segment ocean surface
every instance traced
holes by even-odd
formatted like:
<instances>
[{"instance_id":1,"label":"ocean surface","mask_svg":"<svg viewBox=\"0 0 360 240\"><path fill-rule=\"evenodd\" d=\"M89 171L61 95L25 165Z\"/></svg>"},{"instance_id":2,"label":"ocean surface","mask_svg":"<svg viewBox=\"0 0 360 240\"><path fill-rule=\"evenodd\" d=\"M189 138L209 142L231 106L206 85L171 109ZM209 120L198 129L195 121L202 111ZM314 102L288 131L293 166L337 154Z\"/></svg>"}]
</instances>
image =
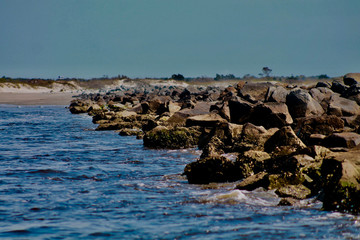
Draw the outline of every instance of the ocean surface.
<instances>
[{"instance_id":1,"label":"ocean surface","mask_svg":"<svg viewBox=\"0 0 360 240\"><path fill-rule=\"evenodd\" d=\"M314 199L308 200L295 207L276 207L279 200L274 193L259 190L252 192L233 190L235 184L190 185L181 174L186 164L195 160L201 153L195 149L183 150L150 150L143 147L142 142L134 137L123 137L112 131L97 132L88 115L73 115L63 106L20 106L0 105L0 239L360 239L360 217L333 212L321 211L321 204Z\"/></svg>"}]
</instances>

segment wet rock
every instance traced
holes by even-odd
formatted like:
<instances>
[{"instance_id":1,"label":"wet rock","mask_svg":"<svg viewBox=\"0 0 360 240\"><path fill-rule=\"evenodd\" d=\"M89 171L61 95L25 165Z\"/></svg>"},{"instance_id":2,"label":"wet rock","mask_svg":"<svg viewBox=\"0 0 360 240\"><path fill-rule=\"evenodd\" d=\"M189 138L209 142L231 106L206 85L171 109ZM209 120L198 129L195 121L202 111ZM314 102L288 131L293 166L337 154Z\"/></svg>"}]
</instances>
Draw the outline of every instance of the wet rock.
<instances>
[{"instance_id":1,"label":"wet rock","mask_svg":"<svg viewBox=\"0 0 360 240\"><path fill-rule=\"evenodd\" d=\"M119 135L122 136L136 136L142 133L139 132L141 132L140 129L122 129L119 131Z\"/></svg>"},{"instance_id":2,"label":"wet rock","mask_svg":"<svg viewBox=\"0 0 360 240\"><path fill-rule=\"evenodd\" d=\"M76 101L72 101L69 107L70 112L74 114L87 113L87 112L91 105L91 102L87 101L79 100L74 100Z\"/></svg>"},{"instance_id":3,"label":"wet rock","mask_svg":"<svg viewBox=\"0 0 360 240\"><path fill-rule=\"evenodd\" d=\"M357 149L353 151L338 153L334 153L326 157L324 160L321 168L324 181L324 189L323 208L326 210L334 210L343 212L347 212L355 214L359 214L360 212L360 151Z\"/></svg>"},{"instance_id":4,"label":"wet rock","mask_svg":"<svg viewBox=\"0 0 360 240\"><path fill-rule=\"evenodd\" d=\"M268 173L264 172L261 172L254 175L252 175L246 178L242 181L236 186L236 189L243 190L252 191L260 187L262 187L266 189L269 185L269 182Z\"/></svg>"},{"instance_id":5,"label":"wet rock","mask_svg":"<svg viewBox=\"0 0 360 240\"><path fill-rule=\"evenodd\" d=\"M249 150L242 153L241 152L235 162L239 169L243 178L246 178L252 175L256 174L265 170L265 166L268 164L264 163L269 160L271 158L269 154L265 152L261 151L251 150Z\"/></svg>"},{"instance_id":6,"label":"wet rock","mask_svg":"<svg viewBox=\"0 0 360 240\"><path fill-rule=\"evenodd\" d=\"M175 128L170 128L159 126L150 131L146 132L144 138L144 146L149 148L162 149L175 149L188 148L193 147L197 145L200 134L200 132L194 129L190 128L181 128L183 127Z\"/></svg>"},{"instance_id":7,"label":"wet rock","mask_svg":"<svg viewBox=\"0 0 360 240\"><path fill-rule=\"evenodd\" d=\"M287 197L283 198L279 201L278 206L294 206L299 204L299 200L291 197Z\"/></svg>"},{"instance_id":8,"label":"wet rock","mask_svg":"<svg viewBox=\"0 0 360 240\"><path fill-rule=\"evenodd\" d=\"M109 121L98 124L100 125L94 130L99 131L117 130L126 129L141 128L141 123L136 121L134 122L128 122L120 120L116 120L118 121Z\"/></svg>"},{"instance_id":9,"label":"wet rock","mask_svg":"<svg viewBox=\"0 0 360 240\"><path fill-rule=\"evenodd\" d=\"M207 184L211 182L222 182L235 181L240 179L237 169L234 167L234 163L230 160L222 156L217 156L213 157L210 157L198 160L198 161L187 164L184 170L184 174L187 178L189 183L198 184Z\"/></svg>"},{"instance_id":10,"label":"wet rock","mask_svg":"<svg viewBox=\"0 0 360 240\"><path fill-rule=\"evenodd\" d=\"M281 187L275 191L276 194L281 197L289 197L297 199L304 199L308 198L311 194L311 190L301 184L297 184L299 185L289 185Z\"/></svg>"},{"instance_id":11,"label":"wet rock","mask_svg":"<svg viewBox=\"0 0 360 240\"><path fill-rule=\"evenodd\" d=\"M288 94L286 99L286 103L289 109L290 114L294 118L306 117L314 115L321 115L325 112L324 111L320 104L312 98L310 94L306 91L301 89L297 89L292 91Z\"/></svg>"}]
</instances>

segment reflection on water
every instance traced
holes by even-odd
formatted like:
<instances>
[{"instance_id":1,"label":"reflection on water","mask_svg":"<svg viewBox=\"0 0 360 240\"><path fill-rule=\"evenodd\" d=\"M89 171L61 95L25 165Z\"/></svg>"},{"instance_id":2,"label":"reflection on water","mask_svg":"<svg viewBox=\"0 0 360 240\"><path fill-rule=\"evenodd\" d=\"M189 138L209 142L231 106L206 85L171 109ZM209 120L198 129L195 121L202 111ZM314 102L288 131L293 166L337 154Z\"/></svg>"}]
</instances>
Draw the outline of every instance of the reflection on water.
<instances>
[{"instance_id":1,"label":"reflection on water","mask_svg":"<svg viewBox=\"0 0 360 240\"><path fill-rule=\"evenodd\" d=\"M253 192L234 190L235 183L200 185L189 185L181 174L186 164L193 161L200 155L196 149L174 151L145 149L142 145L142 141L131 137L120 137L114 132L104 132L90 131L95 128L88 115L71 115L64 107L24 107L0 106L0 239L7 239L150 239L248 239L253 238L276 239L284 238L319 239L359 239L360 222L358 217L339 213L320 211L321 204L313 200L308 200L295 207L277 207L278 197L272 192L266 192L260 189Z\"/></svg>"}]
</instances>

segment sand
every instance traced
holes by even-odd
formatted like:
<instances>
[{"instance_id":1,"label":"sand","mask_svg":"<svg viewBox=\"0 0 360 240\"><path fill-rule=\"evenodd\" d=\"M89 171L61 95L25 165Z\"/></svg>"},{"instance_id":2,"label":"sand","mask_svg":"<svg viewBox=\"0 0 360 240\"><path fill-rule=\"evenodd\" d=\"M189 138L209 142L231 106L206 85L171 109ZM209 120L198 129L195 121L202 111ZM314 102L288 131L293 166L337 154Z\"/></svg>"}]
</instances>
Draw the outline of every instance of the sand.
<instances>
[{"instance_id":1,"label":"sand","mask_svg":"<svg viewBox=\"0 0 360 240\"><path fill-rule=\"evenodd\" d=\"M74 98L71 97L77 94L66 92L62 93L36 92L0 92L0 104L24 105L65 105L63 106L69 105L72 99Z\"/></svg>"}]
</instances>

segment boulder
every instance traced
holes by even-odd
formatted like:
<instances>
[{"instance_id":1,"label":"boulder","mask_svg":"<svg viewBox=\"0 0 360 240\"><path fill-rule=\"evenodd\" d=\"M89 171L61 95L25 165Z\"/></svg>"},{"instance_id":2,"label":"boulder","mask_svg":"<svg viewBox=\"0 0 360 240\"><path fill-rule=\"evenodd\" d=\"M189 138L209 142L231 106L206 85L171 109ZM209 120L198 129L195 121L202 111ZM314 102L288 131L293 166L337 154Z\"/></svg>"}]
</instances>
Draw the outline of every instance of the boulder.
<instances>
[{"instance_id":1,"label":"boulder","mask_svg":"<svg viewBox=\"0 0 360 240\"><path fill-rule=\"evenodd\" d=\"M240 154L236 160L235 164L237 165L240 170L240 171L242 178L246 178L250 176L258 173L264 171L265 167L268 164L264 163L269 160L271 158L269 154L265 152L261 151L252 150L248 150Z\"/></svg>"},{"instance_id":2,"label":"boulder","mask_svg":"<svg viewBox=\"0 0 360 240\"><path fill-rule=\"evenodd\" d=\"M261 172L250 176L246 178L242 181L236 186L236 189L243 190L251 191L256 189L260 187L267 189L268 185L269 187L269 182L268 173L264 172Z\"/></svg>"},{"instance_id":3,"label":"boulder","mask_svg":"<svg viewBox=\"0 0 360 240\"><path fill-rule=\"evenodd\" d=\"M265 101L267 102L271 102L286 103L286 96L287 96L289 92L290 91L281 86L277 86L277 87L272 86L270 87L269 87L265 97Z\"/></svg>"},{"instance_id":4,"label":"boulder","mask_svg":"<svg viewBox=\"0 0 360 240\"><path fill-rule=\"evenodd\" d=\"M310 144L310 136L314 134L321 134L327 136L333 134L331 133L342 131L344 128L344 121L340 118L336 116L330 115L324 115L320 116L314 116L303 118L299 118L297 122L297 127L296 125L295 132L296 132L298 137L306 144Z\"/></svg>"},{"instance_id":5,"label":"boulder","mask_svg":"<svg viewBox=\"0 0 360 240\"><path fill-rule=\"evenodd\" d=\"M297 89L292 91L287 95L286 99L286 103L289 109L290 114L294 118L306 117L316 115L321 115L325 112L324 111L322 107L318 102L314 100L308 92L302 89Z\"/></svg>"},{"instance_id":6,"label":"boulder","mask_svg":"<svg viewBox=\"0 0 360 240\"><path fill-rule=\"evenodd\" d=\"M238 97L231 99L228 104L229 106L230 117L230 121L233 123L242 124L246 122L250 119L254 106L254 105L248 102L243 100Z\"/></svg>"},{"instance_id":7,"label":"boulder","mask_svg":"<svg viewBox=\"0 0 360 240\"><path fill-rule=\"evenodd\" d=\"M235 167L234 163L230 160L222 156L216 156L212 157L209 157L197 160L198 161L187 164L184 170L184 174L187 178L189 183L196 184L207 184L211 182L224 182L235 181L240 179L237 169Z\"/></svg>"},{"instance_id":8,"label":"boulder","mask_svg":"<svg viewBox=\"0 0 360 240\"><path fill-rule=\"evenodd\" d=\"M281 197L289 197L297 199L304 199L308 198L311 194L311 190L301 184L296 184L298 185L289 185L281 187L275 191L276 194Z\"/></svg>"},{"instance_id":9,"label":"boulder","mask_svg":"<svg viewBox=\"0 0 360 240\"><path fill-rule=\"evenodd\" d=\"M324 187L323 208L326 210L334 210L356 214L360 214L360 153L359 149L354 150L354 151L338 153L333 153L325 158L321 167L321 171L324 181Z\"/></svg>"},{"instance_id":10,"label":"boulder","mask_svg":"<svg viewBox=\"0 0 360 240\"><path fill-rule=\"evenodd\" d=\"M267 83L265 82L261 83L247 82L238 92L238 96L245 98L252 99L254 100L252 101L264 101L265 99L265 97L269 87L274 85L271 83Z\"/></svg>"},{"instance_id":11,"label":"boulder","mask_svg":"<svg viewBox=\"0 0 360 240\"><path fill-rule=\"evenodd\" d=\"M349 73L345 75L344 74L343 80L345 85L346 85L350 86L355 85L359 82L360 82L360 73Z\"/></svg>"},{"instance_id":12,"label":"boulder","mask_svg":"<svg viewBox=\"0 0 360 240\"><path fill-rule=\"evenodd\" d=\"M188 117L186 121L186 126L189 127L193 126L210 127L214 127L221 123L223 123L228 122L219 115L215 113L208 113L210 114L199 115Z\"/></svg>"},{"instance_id":13,"label":"boulder","mask_svg":"<svg viewBox=\"0 0 360 240\"><path fill-rule=\"evenodd\" d=\"M74 114L87 113L87 112L91 105L91 103L90 101L78 100L74 100L76 101L72 101L69 107L70 112Z\"/></svg>"},{"instance_id":14,"label":"boulder","mask_svg":"<svg viewBox=\"0 0 360 240\"><path fill-rule=\"evenodd\" d=\"M268 103L264 103L256 105L253 109L250 120L249 121L254 124L259 126L263 126L268 129L269 128L271 128L275 127L280 128L284 126L290 125L294 122L288 110L288 106L284 103L272 102L266 102Z\"/></svg>"},{"instance_id":15,"label":"boulder","mask_svg":"<svg viewBox=\"0 0 360 240\"><path fill-rule=\"evenodd\" d=\"M200 132L192 128L169 128L162 126L158 126L151 130L145 133L144 140L144 146L149 148L160 149L175 149L188 148L193 147L197 145L200 134Z\"/></svg>"},{"instance_id":16,"label":"boulder","mask_svg":"<svg viewBox=\"0 0 360 240\"><path fill-rule=\"evenodd\" d=\"M263 151L264 149L264 145L268 140L278 129L274 128L266 130L265 128L261 126L257 126L251 123L248 123L244 124L240 138L235 142L234 143L234 151L241 152L249 150L258 150Z\"/></svg>"},{"instance_id":17,"label":"boulder","mask_svg":"<svg viewBox=\"0 0 360 240\"><path fill-rule=\"evenodd\" d=\"M195 107L190 109L189 108L180 110L176 112L167 120L166 125L173 126L185 126L187 118L193 116L199 115L208 114L213 103L209 102L199 102L193 106Z\"/></svg>"},{"instance_id":18,"label":"boulder","mask_svg":"<svg viewBox=\"0 0 360 240\"><path fill-rule=\"evenodd\" d=\"M336 81L336 80L332 82L331 89L332 91L340 94L344 94L346 92L347 88L347 87L338 81Z\"/></svg>"},{"instance_id":19,"label":"boulder","mask_svg":"<svg viewBox=\"0 0 360 240\"><path fill-rule=\"evenodd\" d=\"M344 98L334 95L332 95L330 101L329 100L328 114L330 115L343 116L349 116L360 115L360 106L354 101Z\"/></svg>"},{"instance_id":20,"label":"boulder","mask_svg":"<svg viewBox=\"0 0 360 240\"><path fill-rule=\"evenodd\" d=\"M356 133L352 132L343 132L339 133L334 133L326 138L324 140L324 145L330 148L339 147L349 148L353 148L359 145L360 143L360 135Z\"/></svg>"},{"instance_id":21,"label":"boulder","mask_svg":"<svg viewBox=\"0 0 360 240\"><path fill-rule=\"evenodd\" d=\"M290 126L286 126L280 129L268 139L264 145L264 148L266 152L274 154L287 155L293 153L306 147L306 145L298 138L293 130Z\"/></svg>"}]
</instances>

